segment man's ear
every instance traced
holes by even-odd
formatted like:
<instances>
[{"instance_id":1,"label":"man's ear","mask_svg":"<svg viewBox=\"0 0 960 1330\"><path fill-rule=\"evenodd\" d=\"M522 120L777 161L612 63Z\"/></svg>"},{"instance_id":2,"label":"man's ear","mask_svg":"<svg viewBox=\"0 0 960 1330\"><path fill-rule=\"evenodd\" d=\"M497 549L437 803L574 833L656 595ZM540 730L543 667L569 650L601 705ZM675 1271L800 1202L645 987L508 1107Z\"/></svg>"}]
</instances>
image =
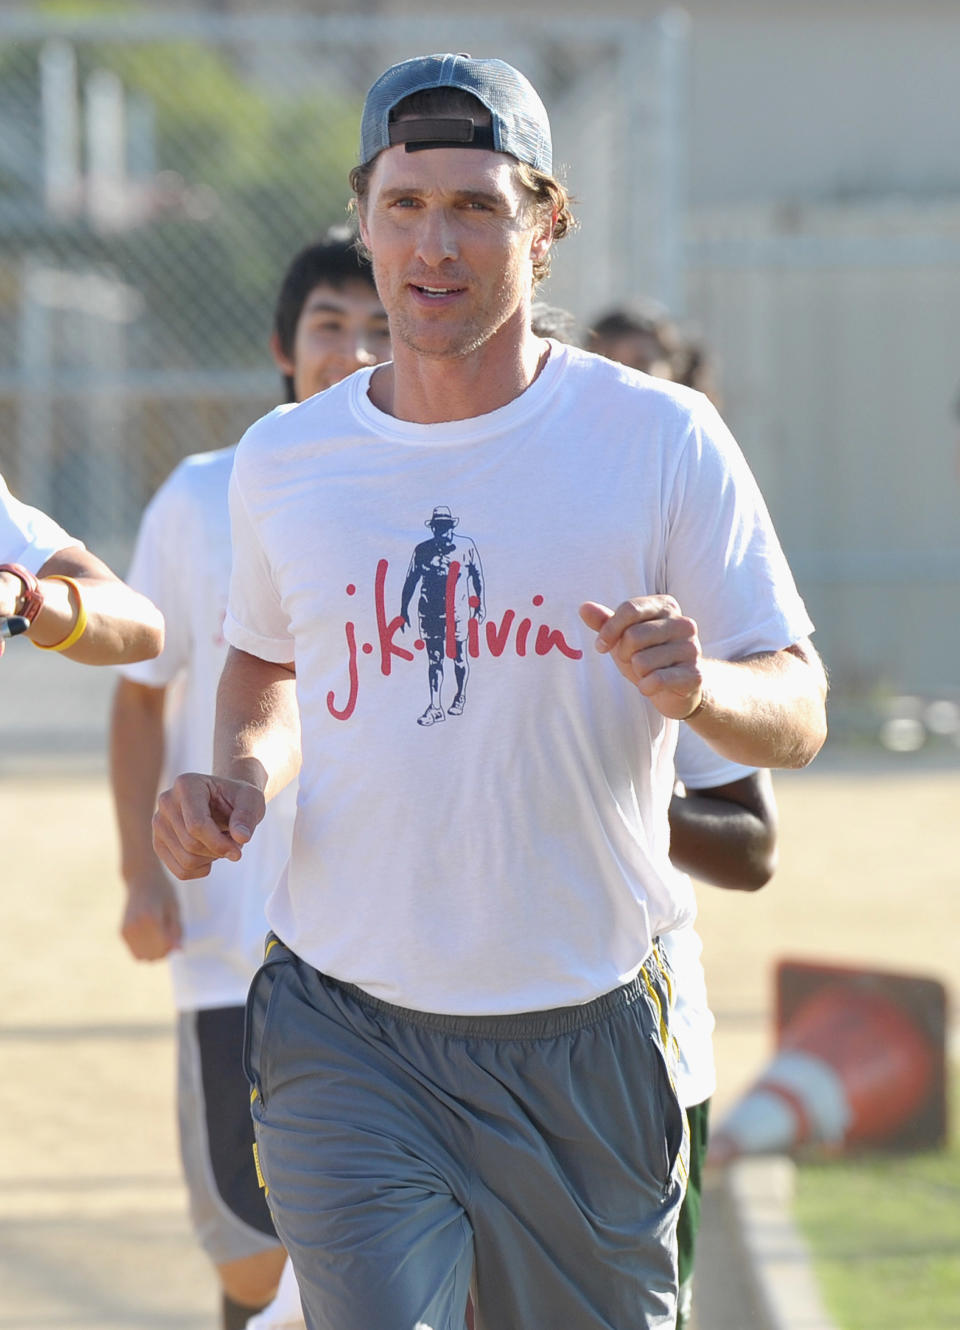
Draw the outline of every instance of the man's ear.
<instances>
[{"instance_id":1,"label":"man's ear","mask_svg":"<svg viewBox=\"0 0 960 1330\"><path fill-rule=\"evenodd\" d=\"M548 218L544 216L542 223L538 228L531 244L531 259L535 261L542 259L547 253L552 245L557 216L556 210L552 210Z\"/></svg>"},{"instance_id":2,"label":"man's ear","mask_svg":"<svg viewBox=\"0 0 960 1330\"><path fill-rule=\"evenodd\" d=\"M369 251L369 235L366 223L364 206L358 200L356 211L358 230L360 238L364 247Z\"/></svg>"},{"instance_id":3,"label":"man's ear","mask_svg":"<svg viewBox=\"0 0 960 1330\"><path fill-rule=\"evenodd\" d=\"M271 335L269 343L271 353L277 366L283 375L292 377L295 373L295 363L285 352L278 335L275 330Z\"/></svg>"}]
</instances>

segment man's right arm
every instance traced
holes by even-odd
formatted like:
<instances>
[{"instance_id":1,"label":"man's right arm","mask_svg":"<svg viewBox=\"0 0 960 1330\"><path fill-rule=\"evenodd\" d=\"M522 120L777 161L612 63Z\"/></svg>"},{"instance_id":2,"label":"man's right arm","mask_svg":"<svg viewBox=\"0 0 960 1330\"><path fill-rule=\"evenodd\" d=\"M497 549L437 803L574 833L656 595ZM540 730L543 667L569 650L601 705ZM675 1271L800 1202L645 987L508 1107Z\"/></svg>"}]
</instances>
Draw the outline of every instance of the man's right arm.
<instances>
[{"instance_id":1,"label":"man's right arm","mask_svg":"<svg viewBox=\"0 0 960 1330\"><path fill-rule=\"evenodd\" d=\"M207 876L212 861L222 858L236 861L264 815L267 801L298 774L300 757L300 734L293 664L276 664L231 647L222 673L218 693L214 749L214 771L210 774L189 773L178 777L170 789L161 794L153 821L153 836L156 852L177 879L186 880Z\"/></svg>"}]
</instances>

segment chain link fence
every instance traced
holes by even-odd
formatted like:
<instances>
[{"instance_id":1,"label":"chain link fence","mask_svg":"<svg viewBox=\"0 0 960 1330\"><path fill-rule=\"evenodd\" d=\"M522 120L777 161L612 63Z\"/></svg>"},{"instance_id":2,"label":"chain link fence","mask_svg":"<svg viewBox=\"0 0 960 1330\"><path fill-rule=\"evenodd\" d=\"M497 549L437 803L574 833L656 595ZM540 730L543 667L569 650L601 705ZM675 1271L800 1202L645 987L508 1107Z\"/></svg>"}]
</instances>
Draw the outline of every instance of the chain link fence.
<instances>
[{"instance_id":1,"label":"chain link fence","mask_svg":"<svg viewBox=\"0 0 960 1330\"><path fill-rule=\"evenodd\" d=\"M290 256L331 224L344 222L364 92L386 64L429 49L503 55L529 74L551 111L559 157L582 204L583 232L566 241L547 298L588 317L625 289L648 292L675 306L680 288L680 94L685 30L681 19L623 22L452 21L164 14L82 20L0 12L0 468L16 493L52 513L70 530L122 567L144 503L182 455L229 444L279 398L279 379L265 351L276 289Z\"/></svg>"}]
</instances>

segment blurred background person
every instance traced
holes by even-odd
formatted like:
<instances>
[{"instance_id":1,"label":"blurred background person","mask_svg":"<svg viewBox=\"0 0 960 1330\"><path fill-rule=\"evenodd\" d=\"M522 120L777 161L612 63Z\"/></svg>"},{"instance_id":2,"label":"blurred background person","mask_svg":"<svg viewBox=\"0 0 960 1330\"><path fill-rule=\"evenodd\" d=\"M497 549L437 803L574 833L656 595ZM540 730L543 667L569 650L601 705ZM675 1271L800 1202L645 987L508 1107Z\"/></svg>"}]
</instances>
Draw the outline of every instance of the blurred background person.
<instances>
[{"instance_id":1,"label":"blurred background person","mask_svg":"<svg viewBox=\"0 0 960 1330\"><path fill-rule=\"evenodd\" d=\"M734 890L753 891L767 884L776 868L778 821L771 773L730 762L720 757L685 725L680 731L675 758L677 785L669 809L671 862L699 882ZM693 923L661 935L661 943L676 977L671 1025L679 1047L678 1095L687 1115L690 1134L689 1178L677 1230L679 1279L677 1330L686 1330L692 1310L694 1265L701 1218L703 1173L709 1139L709 1112L717 1081L712 1038L715 1021L709 1005L700 938Z\"/></svg>"},{"instance_id":2,"label":"blurred background person","mask_svg":"<svg viewBox=\"0 0 960 1330\"><path fill-rule=\"evenodd\" d=\"M531 326L537 336L576 344L576 318L570 311L547 303L541 300L534 300L531 309Z\"/></svg>"},{"instance_id":3,"label":"blurred background person","mask_svg":"<svg viewBox=\"0 0 960 1330\"><path fill-rule=\"evenodd\" d=\"M675 372L681 365L683 342L679 329L662 308L653 301L641 300L600 313L591 323L585 343L586 349L637 370L661 378L675 380Z\"/></svg>"},{"instance_id":4,"label":"blurred background person","mask_svg":"<svg viewBox=\"0 0 960 1330\"><path fill-rule=\"evenodd\" d=\"M251 978L261 961L265 930L264 907L288 856L296 799L295 782L273 801L255 844L239 864L218 863L203 883L175 884L157 860L151 844L151 820L161 779L183 770L204 770L210 761L217 687L227 647L220 630L226 608L231 558L227 493L234 451L232 447L185 458L158 491L143 515L129 579L166 607L170 629L163 654L147 666L124 670L115 690L111 729L111 773L126 894L121 933L133 956L144 961L169 957L177 1019L177 1095L182 1165L196 1237L216 1267L222 1288L222 1330L240 1330L274 1295L284 1259L256 1174L248 1090L241 1063L245 999ZM359 258L349 232L337 232L298 253L281 282L270 345L291 403L301 401L360 368L388 357L387 323L368 265Z\"/></svg>"},{"instance_id":5,"label":"blurred background person","mask_svg":"<svg viewBox=\"0 0 960 1330\"><path fill-rule=\"evenodd\" d=\"M715 361L704 341L696 331L685 327L681 334L680 345L673 356L672 365L672 377L675 382L681 383L705 394L720 409L721 399L716 374Z\"/></svg>"},{"instance_id":6,"label":"blurred background person","mask_svg":"<svg viewBox=\"0 0 960 1330\"><path fill-rule=\"evenodd\" d=\"M591 323L584 342L586 349L646 373L691 387L703 393L719 406L720 402L713 358L696 330L681 325L653 300L640 300L602 312ZM569 341L562 333L547 332L541 335L555 335ZM551 319L565 312L549 310ZM561 322L556 325L562 329L565 325Z\"/></svg>"}]
</instances>

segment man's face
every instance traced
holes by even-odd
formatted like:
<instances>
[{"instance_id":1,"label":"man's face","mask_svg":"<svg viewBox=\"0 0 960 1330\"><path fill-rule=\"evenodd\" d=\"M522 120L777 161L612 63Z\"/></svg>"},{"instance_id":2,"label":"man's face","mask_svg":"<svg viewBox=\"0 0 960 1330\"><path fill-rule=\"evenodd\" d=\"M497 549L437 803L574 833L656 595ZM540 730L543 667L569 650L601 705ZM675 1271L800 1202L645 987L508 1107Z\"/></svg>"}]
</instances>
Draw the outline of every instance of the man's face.
<instances>
[{"instance_id":1,"label":"man's face","mask_svg":"<svg viewBox=\"0 0 960 1330\"><path fill-rule=\"evenodd\" d=\"M386 314L374 287L361 277L337 287L322 284L314 287L304 304L295 331L292 356L286 356L275 340L273 344L274 355L282 372L293 378L295 400L300 401L336 383L357 369L387 360L390 355L390 340Z\"/></svg>"},{"instance_id":2,"label":"man's face","mask_svg":"<svg viewBox=\"0 0 960 1330\"><path fill-rule=\"evenodd\" d=\"M431 359L462 357L479 348L506 325L525 329L532 286L532 260L549 249L549 231L527 206L527 193L515 177L514 160L501 153L477 149L441 148L407 153L401 145L382 151L375 164L361 217L361 235L372 255L378 289L388 312L393 340Z\"/></svg>"}]
</instances>

